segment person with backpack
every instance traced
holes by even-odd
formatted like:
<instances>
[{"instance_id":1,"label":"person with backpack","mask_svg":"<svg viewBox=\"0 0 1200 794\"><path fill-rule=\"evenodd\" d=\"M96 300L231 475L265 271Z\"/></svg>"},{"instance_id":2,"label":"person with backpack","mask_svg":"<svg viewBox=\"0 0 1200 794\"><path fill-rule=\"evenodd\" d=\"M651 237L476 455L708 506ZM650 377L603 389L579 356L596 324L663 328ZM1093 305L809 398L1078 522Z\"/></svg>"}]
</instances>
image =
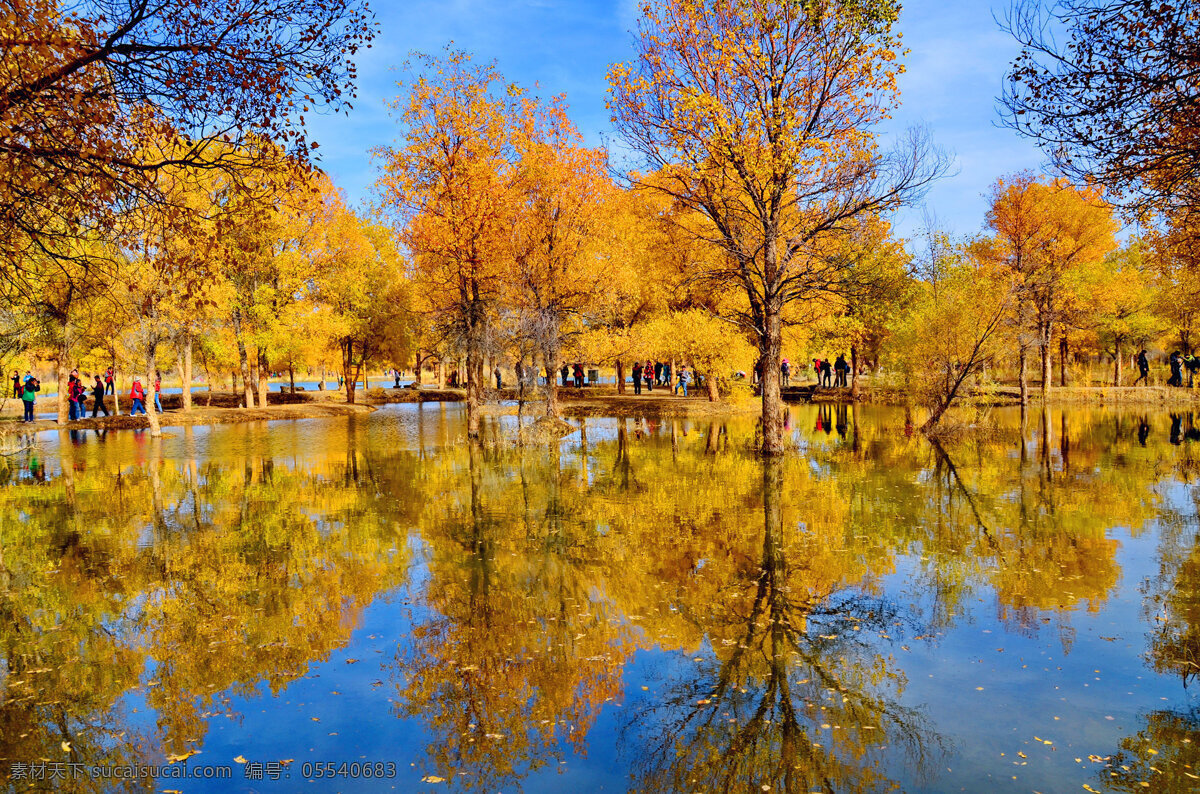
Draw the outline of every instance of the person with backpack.
<instances>
[{"instance_id":1,"label":"person with backpack","mask_svg":"<svg viewBox=\"0 0 1200 794\"><path fill-rule=\"evenodd\" d=\"M134 376L133 383L131 387L130 396L132 407L130 416L136 416L140 411L143 415L147 413L144 404L145 393L140 381L140 377Z\"/></svg>"},{"instance_id":2,"label":"person with backpack","mask_svg":"<svg viewBox=\"0 0 1200 794\"><path fill-rule=\"evenodd\" d=\"M1147 356L1147 351L1143 349L1135 356L1135 363L1139 371L1139 377L1133 382L1134 387L1140 382L1145 381L1148 386L1148 376L1150 368Z\"/></svg>"},{"instance_id":3,"label":"person with backpack","mask_svg":"<svg viewBox=\"0 0 1200 794\"><path fill-rule=\"evenodd\" d=\"M782 386L786 388L789 386L790 380L790 374L791 370L789 360L784 358L781 364L781 370Z\"/></svg>"},{"instance_id":4,"label":"person with backpack","mask_svg":"<svg viewBox=\"0 0 1200 794\"><path fill-rule=\"evenodd\" d=\"M1170 387L1180 387L1183 385L1182 380L1183 357L1179 351L1174 351L1169 358L1169 364L1171 372L1171 376L1167 383Z\"/></svg>"},{"instance_id":5,"label":"person with backpack","mask_svg":"<svg viewBox=\"0 0 1200 794\"><path fill-rule=\"evenodd\" d=\"M831 381L832 369L830 361L827 358L821 361L818 381L818 385L826 387L831 387Z\"/></svg>"},{"instance_id":6,"label":"person with backpack","mask_svg":"<svg viewBox=\"0 0 1200 794\"><path fill-rule=\"evenodd\" d=\"M574 384L576 388L582 388L584 381L584 371L580 363L576 362L573 366L572 374L574 379Z\"/></svg>"},{"instance_id":7,"label":"person with backpack","mask_svg":"<svg viewBox=\"0 0 1200 794\"><path fill-rule=\"evenodd\" d=\"M840 387L847 387L847 373L849 366L842 354L839 354L834 366L836 371L835 386Z\"/></svg>"},{"instance_id":8,"label":"person with backpack","mask_svg":"<svg viewBox=\"0 0 1200 794\"><path fill-rule=\"evenodd\" d=\"M643 366L640 361L634 363L632 370L632 377L634 392L635 395L640 395L642 382Z\"/></svg>"},{"instance_id":9,"label":"person with backpack","mask_svg":"<svg viewBox=\"0 0 1200 794\"><path fill-rule=\"evenodd\" d=\"M85 390L79 377L77 370L72 370L70 374L67 386L67 393L69 404L69 419L72 421L83 418L84 410L81 404Z\"/></svg>"},{"instance_id":10,"label":"person with backpack","mask_svg":"<svg viewBox=\"0 0 1200 794\"><path fill-rule=\"evenodd\" d=\"M104 401L106 387L99 374L95 374L95 382L92 390L93 400L92 418L97 418L97 412L102 410L105 417L110 416Z\"/></svg>"},{"instance_id":11,"label":"person with backpack","mask_svg":"<svg viewBox=\"0 0 1200 794\"><path fill-rule=\"evenodd\" d=\"M24 415L23 422L30 423L35 422L34 409L37 393L40 389L40 383L35 377L29 377L24 381L22 389L22 398L24 410Z\"/></svg>"},{"instance_id":12,"label":"person with backpack","mask_svg":"<svg viewBox=\"0 0 1200 794\"><path fill-rule=\"evenodd\" d=\"M105 384L106 394L115 394L115 376L113 368L109 366L105 374Z\"/></svg>"}]
</instances>

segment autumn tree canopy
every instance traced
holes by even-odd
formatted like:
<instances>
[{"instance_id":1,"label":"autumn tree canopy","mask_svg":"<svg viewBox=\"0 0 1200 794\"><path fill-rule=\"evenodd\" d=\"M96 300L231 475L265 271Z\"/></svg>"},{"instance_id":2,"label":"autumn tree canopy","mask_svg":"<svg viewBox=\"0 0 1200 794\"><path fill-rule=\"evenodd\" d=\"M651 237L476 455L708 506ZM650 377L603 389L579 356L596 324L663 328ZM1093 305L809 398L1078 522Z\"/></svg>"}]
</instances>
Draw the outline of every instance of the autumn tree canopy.
<instances>
[{"instance_id":1,"label":"autumn tree canopy","mask_svg":"<svg viewBox=\"0 0 1200 794\"><path fill-rule=\"evenodd\" d=\"M783 446L779 372L784 306L835 284L839 270L823 256L823 248L860 214L883 211L914 199L945 167L922 136L912 135L904 149L890 155L878 151L874 131L897 103L899 38L893 28L900 6L886 1L859 3L750 0L742 3L699 1L643 4L634 61L614 66L609 75L613 122L620 136L665 180L656 186L712 222L708 238L723 254L709 276L715 286L744 291L748 303L742 322L757 338L763 369L764 452L777 453Z\"/></svg>"}]
</instances>

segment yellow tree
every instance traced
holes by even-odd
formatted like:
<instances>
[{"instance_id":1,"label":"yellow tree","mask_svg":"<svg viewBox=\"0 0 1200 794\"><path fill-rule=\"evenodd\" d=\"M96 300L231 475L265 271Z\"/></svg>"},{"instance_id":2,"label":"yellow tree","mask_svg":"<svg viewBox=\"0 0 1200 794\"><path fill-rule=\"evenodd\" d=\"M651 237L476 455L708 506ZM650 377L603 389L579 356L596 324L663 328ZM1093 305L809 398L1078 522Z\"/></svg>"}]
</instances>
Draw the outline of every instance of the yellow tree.
<instances>
[{"instance_id":1,"label":"yellow tree","mask_svg":"<svg viewBox=\"0 0 1200 794\"><path fill-rule=\"evenodd\" d=\"M418 284L440 324L454 329L466 352L468 437L478 438L485 344L501 288L511 229L512 205L510 198L514 156L512 144L515 87L506 84L493 63L475 66L466 52L449 50L441 57L421 55L418 60L422 70L408 87L408 95L392 104L400 112L404 131L404 144L375 151L383 166L377 184L386 211L393 217L412 256Z\"/></svg>"},{"instance_id":2,"label":"yellow tree","mask_svg":"<svg viewBox=\"0 0 1200 794\"><path fill-rule=\"evenodd\" d=\"M398 362L408 359L413 345L407 282L403 277L401 258L388 229L366 223L343 207L337 207L325 234L324 254L319 273L315 278L314 303L327 311L326 325L327 337L340 353L348 403L354 403L357 382L372 361Z\"/></svg>"},{"instance_id":3,"label":"yellow tree","mask_svg":"<svg viewBox=\"0 0 1200 794\"><path fill-rule=\"evenodd\" d=\"M986 223L994 234L978 248L980 254L1003 266L1018 278L1019 286L1012 322L1018 333L1018 375L1023 403L1027 401L1027 353L1034 343L1040 350L1043 394L1050 388L1053 341L1069 319L1077 297L1069 288L1078 269L1099 262L1116 247L1115 236L1116 226L1111 209L1102 200L1099 192L1091 188L1076 189L1062 180L1041 182L1028 173L998 180L994 187Z\"/></svg>"},{"instance_id":4,"label":"yellow tree","mask_svg":"<svg viewBox=\"0 0 1200 794\"><path fill-rule=\"evenodd\" d=\"M606 221L604 205L615 191L607 177L604 152L584 147L581 135L567 117L562 97L545 104L529 98L522 102L522 125L514 139L517 156L514 190L518 199L512 230L511 254L514 266L509 287L510 298L535 349L540 351L545 368L552 374L558 371L565 342L578 334L597 307L598 297L611 287L614 270L611 258L602 255L598 244ZM546 414L558 417L557 380L552 377L546 381Z\"/></svg>"},{"instance_id":5,"label":"yellow tree","mask_svg":"<svg viewBox=\"0 0 1200 794\"><path fill-rule=\"evenodd\" d=\"M721 250L720 264L706 274L716 286L744 291L748 305L742 320L757 337L763 366L763 451L774 454L783 450L783 422L779 374L784 307L829 286L838 267L820 256L822 240L841 231L860 214L883 211L916 197L924 186L944 169L944 158L933 156L921 135L910 135L904 150L887 157L877 150L873 128L886 118L897 100L898 37L893 31L900 5L886 0L859 3L801 0L677 0L643 4L636 61L615 66L610 72L612 121L629 145L667 178L660 188L712 222L711 242Z\"/></svg>"}]
</instances>

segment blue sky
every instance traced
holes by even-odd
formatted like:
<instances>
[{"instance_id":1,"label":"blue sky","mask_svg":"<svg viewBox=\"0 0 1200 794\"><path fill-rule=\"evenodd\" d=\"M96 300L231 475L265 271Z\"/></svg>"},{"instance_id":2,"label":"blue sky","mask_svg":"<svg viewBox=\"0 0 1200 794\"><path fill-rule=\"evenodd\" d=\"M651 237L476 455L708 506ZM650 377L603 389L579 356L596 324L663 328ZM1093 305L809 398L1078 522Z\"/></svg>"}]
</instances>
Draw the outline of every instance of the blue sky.
<instances>
[{"instance_id":1,"label":"blue sky","mask_svg":"<svg viewBox=\"0 0 1200 794\"><path fill-rule=\"evenodd\" d=\"M608 64L630 58L637 0L373 0L381 30L374 46L359 57L359 96L348 116L329 115L312 118L311 135L320 145L323 166L354 203L368 198L376 173L370 149L395 142L400 131L385 104L397 95L402 65L413 50L433 52L451 42L482 60L495 59L506 78L532 88L536 83L540 96L566 94L573 119L593 145L612 135L604 102ZM1004 71L1017 50L1012 39L998 29L992 17L1006 6L1005 0L957 0L906 0L900 24L908 50L907 72L901 79L902 105L883 133L894 134L915 123L929 127L936 143L956 155L956 173L932 188L925 203L942 227L958 235L979 232L986 207L984 195L997 177L1024 169L1039 169L1045 158L1028 142L996 124L995 98L1000 92ZM895 219L899 234L910 235L922 224L920 209L904 212Z\"/></svg>"}]
</instances>

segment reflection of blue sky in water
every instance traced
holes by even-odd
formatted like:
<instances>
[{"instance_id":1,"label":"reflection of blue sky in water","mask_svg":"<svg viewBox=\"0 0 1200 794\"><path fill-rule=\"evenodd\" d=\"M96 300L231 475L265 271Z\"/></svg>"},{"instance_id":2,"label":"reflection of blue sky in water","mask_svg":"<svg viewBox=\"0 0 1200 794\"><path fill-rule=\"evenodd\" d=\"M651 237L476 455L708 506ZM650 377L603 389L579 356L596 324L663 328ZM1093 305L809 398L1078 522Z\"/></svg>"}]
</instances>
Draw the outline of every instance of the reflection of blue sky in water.
<instances>
[{"instance_id":1,"label":"reflection of blue sky in water","mask_svg":"<svg viewBox=\"0 0 1200 794\"><path fill-rule=\"evenodd\" d=\"M821 408L791 406L792 436L809 457L783 483L783 499L796 499L782 528L786 542L829 526L825 502L847 505L843 534L828 537L840 557L872 556L865 548L907 537L926 540L893 548L892 565L872 573L868 590L916 619L912 626L859 633L865 649L905 679L894 706L919 711L948 749L930 778L919 778L898 748L875 751L881 771L905 790L1056 791L1103 785L1090 755L1106 756L1142 727L1147 711L1186 708L1195 701L1176 676L1155 674L1145 663L1146 635L1157 627L1141 589L1159 573L1165 522L1182 522L1184 540L1197 532L1193 487L1174 478L1200 450L1170 443L1170 416L1152 415L1145 449L1137 443L1137 417L1085 409L1070 413L1065 448L1060 413L1053 413L1051 444L1042 446L1036 413L1028 423L1025 463L1018 444L951 447L954 464L1002 550L978 564L947 546L932 550L938 517L963 538L979 538L963 499L921 441L904 441L901 411L859 407L849 416L847 437L816 430ZM441 740L419 716L403 716L397 649L445 618L434 606L460 566L466 582L472 574L470 549L448 539L470 528L437 524L452 504L469 509L468 459L461 442L463 411L459 404L390 405L365 418L269 422L167 429L161 443L134 431L38 433L36 450L20 454L25 483L31 455L46 463L49 484L60 480L64 456L71 462L79 511L106 503L115 488L129 488L157 458L170 509L172 478L195 461L206 478L235 475L268 459L279 482L312 474L312 500L288 503L298 516L316 520L326 538L361 512L335 512L347 487L378 505L396 503L398 519L396 541L377 550L405 582L362 605L345 604L348 638L274 693L259 680L221 694L232 717L212 713L195 763L228 763L237 754L253 760L295 759L290 784L256 784L263 791L295 789L303 761L355 759L397 761L397 790L415 789L423 775L447 772L428 761L427 750ZM753 455L731 468L708 464L752 446L753 420L668 419L653 421L587 418L585 446L576 432L558 446L564 549L531 540L495 538L495 587L504 610L549 586L540 575L595 577L591 610L619 607L625 599L599 551L621 549L622 514L651 501L679 524L645 527L647 572L690 560L691 573L644 585L651 596L638 615L622 614L642 645L617 668L619 692L601 707L580 746L558 738L536 754L547 763L534 771L518 762L519 779L502 786L533 791L625 789L644 740L685 713L685 704L662 710L664 703L722 666L732 647L714 626L694 640L659 636L704 617L685 593L710 578L733 575L728 556L746 554L752 583L757 526L748 527L749 546L703 545L709 516L753 517L755 487L723 489L720 476L756 476ZM533 449L525 458L482 452L478 460L486 526L509 527L527 507L494 503L494 493L534 489L529 517L548 517L546 452ZM1088 538L1109 538L1117 575L1110 585L1069 578L1091 569L1064 568L1058 602L1016 611L997 588L1034 587L1042 567L1071 560L1038 554L1064 536L1090 555L1109 548ZM122 728L154 735L159 720L146 687L121 699ZM1112 522L1089 528L1070 523L1072 510L1126 516L1113 499L1145 500L1147 521L1132 528ZM138 545L148 554L163 542L191 544L186 498L169 533L138 526ZM1062 502L1030 502L1043 511L1026 526L1001 524L1023 483ZM961 587L949 615L940 614L934 572L943 587ZM556 638L552 604L532 603L547 638ZM844 726L824 728L816 715L813 740L830 748ZM35 510L54 511L55 490L31 490ZM357 454L358 485L342 480L347 449ZM254 495L253 510L270 512L270 488L266 479ZM338 791L376 791L377 782L340 780ZM619 478L623 454L637 488L626 494ZM688 472L688 480L668 480L674 495L653 490L672 471ZM1016 579L998 579L1001 558L1025 573ZM811 639L834 630L835 618L812 622ZM531 653L550 653L534 635L519 639ZM588 522L588 498L612 506ZM653 712L654 719L631 729L629 715ZM1070 501L1071 488L1097 497L1082 505ZM226 791L227 785L196 783L188 791ZM996 411L1001 426L1015 427L1015 413ZM109 631L128 631L135 623L114 619ZM508 429L515 416L487 417ZM947 500L945 512L928 509L938 498ZM603 540L593 550L588 526ZM20 559L9 540L5 559ZM855 419L864 426L855 448ZM148 667L144 683L160 673Z\"/></svg>"}]
</instances>

